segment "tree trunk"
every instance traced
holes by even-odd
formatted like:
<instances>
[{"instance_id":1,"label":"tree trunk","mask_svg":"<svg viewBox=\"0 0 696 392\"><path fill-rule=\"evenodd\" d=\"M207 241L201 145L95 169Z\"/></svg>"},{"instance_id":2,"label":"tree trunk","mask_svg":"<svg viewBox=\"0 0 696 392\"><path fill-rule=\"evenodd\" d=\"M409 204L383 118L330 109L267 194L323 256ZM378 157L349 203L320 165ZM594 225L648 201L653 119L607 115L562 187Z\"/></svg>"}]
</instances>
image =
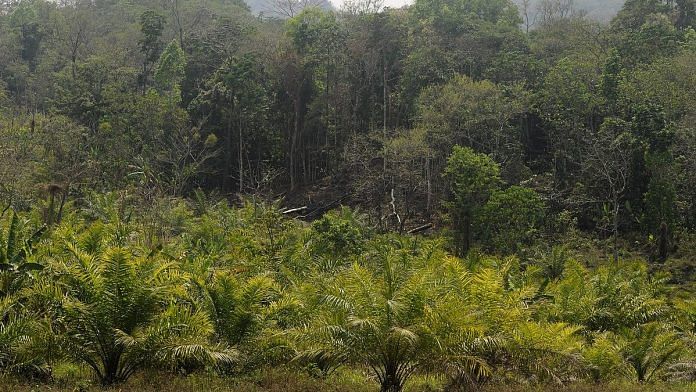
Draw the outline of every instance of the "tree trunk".
<instances>
[{"instance_id":1,"label":"tree trunk","mask_svg":"<svg viewBox=\"0 0 696 392\"><path fill-rule=\"evenodd\" d=\"M456 252L458 257L464 257L467 253L470 247L470 231L471 219L467 214L463 214L458 217L454 223L456 239Z\"/></svg>"},{"instance_id":2,"label":"tree trunk","mask_svg":"<svg viewBox=\"0 0 696 392\"><path fill-rule=\"evenodd\" d=\"M227 126L227 131L225 137L224 162L222 188L224 192L230 191L231 185L229 182L230 180L231 173L230 169L232 164L231 162L232 158L231 156L232 152L232 124L233 118L232 114L233 110L230 110Z\"/></svg>"},{"instance_id":3,"label":"tree trunk","mask_svg":"<svg viewBox=\"0 0 696 392\"><path fill-rule=\"evenodd\" d=\"M300 117L301 105L299 93L295 100L294 107L295 114L294 117L294 125L293 132L291 138L289 166L290 184L290 189L291 191L295 190L296 186L296 165L295 158L300 129Z\"/></svg>"},{"instance_id":4,"label":"tree trunk","mask_svg":"<svg viewBox=\"0 0 696 392\"><path fill-rule=\"evenodd\" d=\"M76 55L74 51L73 54L71 56L71 67L72 79L74 80L76 77Z\"/></svg>"},{"instance_id":5,"label":"tree trunk","mask_svg":"<svg viewBox=\"0 0 696 392\"><path fill-rule=\"evenodd\" d=\"M613 192L613 225L612 229L613 233L613 259L615 263L618 263L619 256L618 253L618 234L619 214L620 210L619 206L618 195L616 192Z\"/></svg>"},{"instance_id":6,"label":"tree trunk","mask_svg":"<svg viewBox=\"0 0 696 392\"><path fill-rule=\"evenodd\" d=\"M239 193L242 194L244 189L244 173L243 150L243 136L242 121L241 114L240 112L238 128L239 142L238 160L239 166Z\"/></svg>"},{"instance_id":7,"label":"tree trunk","mask_svg":"<svg viewBox=\"0 0 696 392\"><path fill-rule=\"evenodd\" d=\"M383 131L386 136L387 129L388 107L387 103L388 98L387 75L387 69L386 56L383 52Z\"/></svg>"},{"instance_id":8,"label":"tree trunk","mask_svg":"<svg viewBox=\"0 0 696 392\"><path fill-rule=\"evenodd\" d=\"M664 263L667 259L668 255L668 228L666 223L662 222L660 226L659 252L659 258L660 262Z\"/></svg>"},{"instance_id":9,"label":"tree trunk","mask_svg":"<svg viewBox=\"0 0 696 392\"><path fill-rule=\"evenodd\" d=\"M431 169L430 157L426 157L426 174L427 192L426 212L430 213L431 209L432 196Z\"/></svg>"},{"instance_id":10,"label":"tree trunk","mask_svg":"<svg viewBox=\"0 0 696 392\"><path fill-rule=\"evenodd\" d=\"M462 246L463 244L462 252L460 256L465 256L468 252L470 248L471 232L471 220L468 215L464 217L463 224L463 241Z\"/></svg>"}]
</instances>

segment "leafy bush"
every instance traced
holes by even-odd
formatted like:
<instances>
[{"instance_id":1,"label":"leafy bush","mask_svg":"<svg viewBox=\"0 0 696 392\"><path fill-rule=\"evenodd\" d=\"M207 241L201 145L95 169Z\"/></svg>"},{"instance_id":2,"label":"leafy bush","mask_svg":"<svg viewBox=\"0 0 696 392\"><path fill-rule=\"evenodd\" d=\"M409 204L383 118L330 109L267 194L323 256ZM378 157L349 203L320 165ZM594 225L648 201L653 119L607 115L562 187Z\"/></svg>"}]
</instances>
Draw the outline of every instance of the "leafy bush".
<instances>
[{"instance_id":1,"label":"leafy bush","mask_svg":"<svg viewBox=\"0 0 696 392\"><path fill-rule=\"evenodd\" d=\"M481 211L477 216L475 225L477 229L479 238L487 249L502 254L513 254L523 246L532 244L539 235L539 231L543 224L544 214L544 204L538 194L532 190L515 185L504 190L493 192Z\"/></svg>"}]
</instances>

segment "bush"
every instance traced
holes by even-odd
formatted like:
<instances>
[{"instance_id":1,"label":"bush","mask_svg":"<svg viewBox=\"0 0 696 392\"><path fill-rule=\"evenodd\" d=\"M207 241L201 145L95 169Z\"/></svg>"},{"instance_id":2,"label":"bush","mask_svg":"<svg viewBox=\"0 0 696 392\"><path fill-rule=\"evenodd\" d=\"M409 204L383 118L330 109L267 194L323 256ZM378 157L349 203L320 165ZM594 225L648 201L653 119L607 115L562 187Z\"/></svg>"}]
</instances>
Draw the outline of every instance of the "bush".
<instances>
[{"instance_id":1,"label":"bush","mask_svg":"<svg viewBox=\"0 0 696 392\"><path fill-rule=\"evenodd\" d=\"M478 232L478 236L485 248L500 254L508 254L517 252L522 246L531 244L539 236L539 231L543 225L545 207L543 201L535 191L517 186L513 186L504 190L494 192L477 216L476 225Z\"/></svg>"}]
</instances>

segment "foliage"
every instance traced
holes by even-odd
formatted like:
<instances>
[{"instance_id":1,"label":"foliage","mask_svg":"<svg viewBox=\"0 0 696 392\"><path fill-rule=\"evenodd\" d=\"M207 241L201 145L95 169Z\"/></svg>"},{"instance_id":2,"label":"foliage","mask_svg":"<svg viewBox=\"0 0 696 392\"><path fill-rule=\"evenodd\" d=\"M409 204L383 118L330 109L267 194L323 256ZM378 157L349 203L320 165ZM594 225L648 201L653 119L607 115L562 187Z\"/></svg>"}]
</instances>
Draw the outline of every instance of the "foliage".
<instances>
[{"instance_id":1,"label":"foliage","mask_svg":"<svg viewBox=\"0 0 696 392\"><path fill-rule=\"evenodd\" d=\"M29 236L23 232L26 230L20 222L20 218L17 213L11 211L8 218L4 219L7 223L4 229L0 228L0 298L6 298L18 293L26 284L26 280L30 280L33 276L33 271L41 270L44 266L33 261L30 257L35 249L36 243L41 237L46 228L41 228Z\"/></svg>"},{"instance_id":2,"label":"foliage","mask_svg":"<svg viewBox=\"0 0 696 392\"><path fill-rule=\"evenodd\" d=\"M682 344L675 333L665 326L657 323L649 323L622 333L625 343L621 344L620 353L631 367L635 374L639 382L651 381L654 378L659 377L660 372L664 370L669 363L679 357L683 348Z\"/></svg>"},{"instance_id":3,"label":"foliage","mask_svg":"<svg viewBox=\"0 0 696 392\"><path fill-rule=\"evenodd\" d=\"M668 308L663 294L666 289L664 278L650 276L645 266L638 264L620 266L602 267L590 275L587 269L576 262L569 262L565 268L562 279L555 283L550 284L547 290L554 300L544 311L552 318L579 325L585 326L586 330L599 332L608 331L618 332L625 328L630 328L665 317Z\"/></svg>"}]
</instances>

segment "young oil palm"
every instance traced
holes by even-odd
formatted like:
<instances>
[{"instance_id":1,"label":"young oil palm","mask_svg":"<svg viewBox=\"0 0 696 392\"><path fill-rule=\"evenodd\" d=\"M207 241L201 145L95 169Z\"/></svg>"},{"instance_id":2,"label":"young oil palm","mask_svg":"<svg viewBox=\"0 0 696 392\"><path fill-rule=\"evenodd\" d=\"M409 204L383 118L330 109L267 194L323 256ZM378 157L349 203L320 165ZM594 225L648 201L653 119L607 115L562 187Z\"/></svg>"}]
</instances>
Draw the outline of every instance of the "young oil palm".
<instances>
[{"instance_id":1,"label":"young oil palm","mask_svg":"<svg viewBox=\"0 0 696 392\"><path fill-rule=\"evenodd\" d=\"M432 250L403 247L404 244L378 246L368 260L372 267L356 264L338 275L324 292L319 293L321 304L316 317L303 328L294 331L300 348L297 360L312 362L328 371L344 363L365 366L377 380L382 392L399 392L415 372L426 368L443 356L437 335L430 326L433 307L444 297L436 287L449 281L445 276L444 260L441 253Z\"/></svg>"},{"instance_id":2,"label":"young oil palm","mask_svg":"<svg viewBox=\"0 0 696 392\"><path fill-rule=\"evenodd\" d=\"M229 362L233 360L232 353L222 348L208 344L214 328L206 315L177 304L179 276L175 268L154 255L140 255L133 250L114 247L104 247L98 252L86 252L74 244L66 243L66 253L53 266L65 294L58 320L64 331L62 345L67 355L89 366L103 385L125 381L136 371L149 364L157 364L175 367Z\"/></svg>"},{"instance_id":3,"label":"young oil palm","mask_svg":"<svg viewBox=\"0 0 696 392\"><path fill-rule=\"evenodd\" d=\"M263 275L245 278L227 270L212 269L195 274L190 277L189 291L189 299L194 307L205 313L212 322L215 339L219 342L236 348L244 357L244 365L251 366L266 354L262 342L266 331L273 326L272 311L278 305L280 297L280 287L269 276Z\"/></svg>"},{"instance_id":4,"label":"young oil palm","mask_svg":"<svg viewBox=\"0 0 696 392\"><path fill-rule=\"evenodd\" d=\"M633 371L638 382L648 382L654 379L678 359L684 351L685 347L676 332L667 325L656 322L652 322L629 329L624 329L619 340L620 353Z\"/></svg>"},{"instance_id":5,"label":"young oil palm","mask_svg":"<svg viewBox=\"0 0 696 392\"><path fill-rule=\"evenodd\" d=\"M36 354L33 339L41 328L41 324L36 316L25 310L16 295L0 298L0 371L7 372L30 374L34 376L45 376L50 374L42 357Z\"/></svg>"},{"instance_id":6,"label":"young oil palm","mask_svg":"<svg viewBox=\"0 0 696 392\"><path fill-rule=\"evenodd\" d=\"M32 255L36 244L44 232L44 227L32 233L25 231L19 216L12 210L5 220L4 225L0 225L0 370L24 371L30 368L34 374L47 374L40 357L30 354L33 336L40 326L39 317L31 312L25 304L25 298L22 292L29 287L37 271L43 270L43 265L33 262Z\"/></svg>"},{"instance_id":7,"label":"young oil palm","mask_svg":"<svg viewBox=\"0 0 696 392\"><path fill-rule=\"evenodd\" d=\"M0 297L11 295L17 292L23 288L27 280L31 278L33 271L41 270L44 267L40 264L33 262L30 258L36 244L45 231L45 226L30 234L24 232L19 217L13 210L8 218L4 230L0 225Z\"/></svg>"},{"instance_id":8,"label":"young oil palm","mask_svg":"<svg viewBox=\"0 0 696 392\"><path fill-rule=\"evenodd\" d=\"M450 283L440 286L448 292L442 299L437 309L438 318L429 322L443 350L439 368L445 369L452 387L464 388L475 387L491 379L497 374L516 374L524 380L552 380L559 381L574 374L580 346L578 328L567 324L535 321L528 302L537 287L527 282L523 276L512 277L516 259L496 260L487 267L482 265L470 272L461 263L453 264L449 273L440 276L450 276Z\"/></svg>"}]
</instances>

